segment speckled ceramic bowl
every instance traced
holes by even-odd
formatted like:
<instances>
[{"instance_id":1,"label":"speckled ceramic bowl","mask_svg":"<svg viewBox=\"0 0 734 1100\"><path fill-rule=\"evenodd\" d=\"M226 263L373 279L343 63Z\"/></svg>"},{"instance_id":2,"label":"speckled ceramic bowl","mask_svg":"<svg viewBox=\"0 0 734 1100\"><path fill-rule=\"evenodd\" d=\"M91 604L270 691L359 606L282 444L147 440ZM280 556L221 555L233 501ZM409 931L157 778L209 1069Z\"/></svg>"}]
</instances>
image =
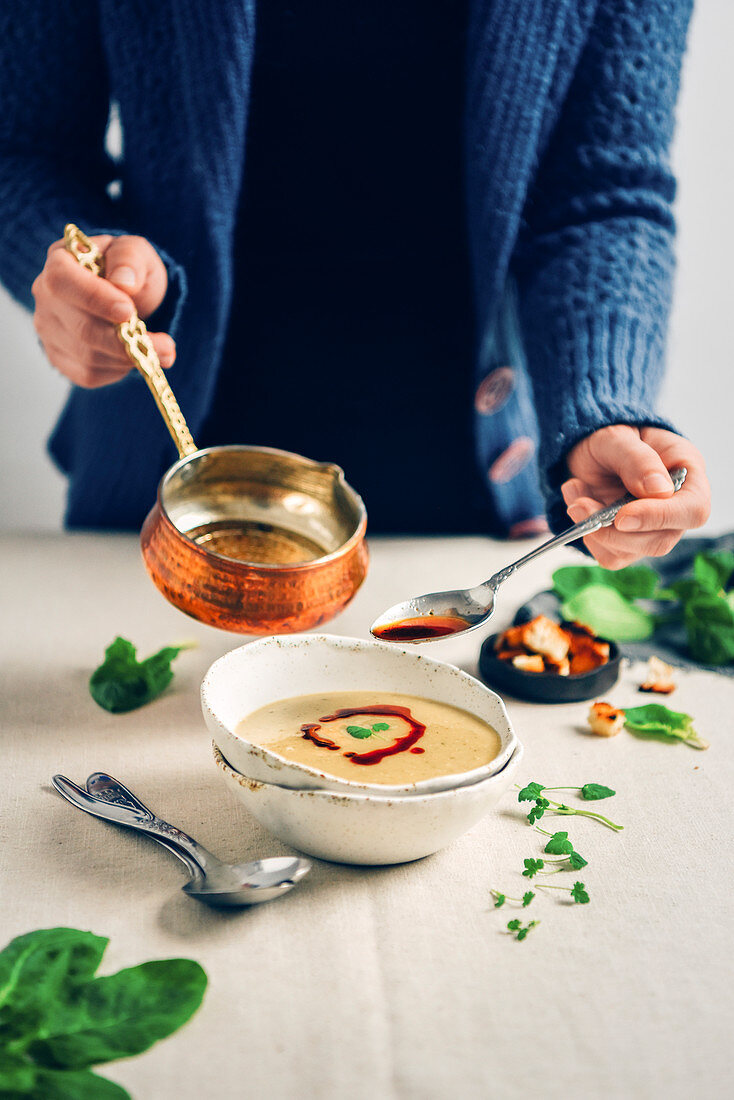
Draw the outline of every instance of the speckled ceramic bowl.
<instances>
[{"instance_id":1,"label":"speckled ceramic bowl","mask_svg":"<svg viewBox=\"0 0 734 1100\"><path fill-rule=\"evenodd\" d=\"M233 769L214 744L215 762L226 785L235 798L272 834L301 852L332 862L367 865L382 865L413 861L442 849L472 828L494 807L513 781L523 754L522 746L518 743L510 759L499 772L473 783L444 791L410 797L391 798L373 794L345 793L323 790L299 790L256 781Z\"/></svg>"},{"instance_id":2,"label":"speckled ceramic bowl","mask_svg":"<svg viewBox=\"0 0 734 1100\"><path fill-rule=\"evenodd\" d=\"M519 745L500 696L456 667L391 644L322 634L273 636L238 648L216 661L205 676L201 691L202 710L208 729L230 765L251 779L294 789L378 794L384 797L414 796L474 783L503 769ZM484 720L499 733L501 745L498 755L484 766L465 772L436 777L404 786L392 786L334 777L314 768L287 760L266 748L253 745L235 731L238 723L253 711L282 698L338 691L396 692L431 699L458 707Z\"/></svg>"}]
</instances>

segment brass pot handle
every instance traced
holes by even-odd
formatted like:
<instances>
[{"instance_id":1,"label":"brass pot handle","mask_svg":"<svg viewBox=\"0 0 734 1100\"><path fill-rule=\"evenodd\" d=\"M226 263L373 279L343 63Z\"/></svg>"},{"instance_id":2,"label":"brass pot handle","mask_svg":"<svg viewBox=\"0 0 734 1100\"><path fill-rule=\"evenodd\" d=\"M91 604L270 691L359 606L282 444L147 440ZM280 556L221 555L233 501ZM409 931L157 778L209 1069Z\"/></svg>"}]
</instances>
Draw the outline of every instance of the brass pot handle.
<instances>
[{"instance_id":1,"label":"brass pot handle","mask_svg":"<svg viewBox=\"0 0 734 1100\"><path fill-rule=\"evenodd\" d=\"M198 450L163 370L144 321L133 311L131 318L115 327L129 358L144 378L177 448L180 458ZM65 248L79 263L93 274L102 278L105 274L105 256L96 246L76 225L70 223L65 226L64 235Z\"/></svg>"}]
</instances>

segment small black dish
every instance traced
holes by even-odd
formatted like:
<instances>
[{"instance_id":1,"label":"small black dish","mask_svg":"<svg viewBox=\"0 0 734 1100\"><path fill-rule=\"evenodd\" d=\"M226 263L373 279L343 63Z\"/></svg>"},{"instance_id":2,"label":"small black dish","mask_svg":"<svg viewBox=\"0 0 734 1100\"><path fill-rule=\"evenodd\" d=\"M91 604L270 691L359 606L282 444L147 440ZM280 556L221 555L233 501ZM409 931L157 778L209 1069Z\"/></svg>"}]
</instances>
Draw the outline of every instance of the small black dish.
<instances>
[{"instance_id":1,"label":"small black dish","mask_svg":"<svg viewBox=\"0 0 734 1100\"><path fill-rule=\"evenodd\" d=\"M618 680L621 654L618 646L613 642L608 642L610 649L609 661L597 668L583 674L564 676L547 672L529 672L516 668L511 661L501 660L495 656L495 643L499 635L495 634L487 638L482 645L479 661L479 672L485 683L495 690L508 693L520 699L541 703L571 703L597 698L611 688Z\"/></svg>"}]
</instances>

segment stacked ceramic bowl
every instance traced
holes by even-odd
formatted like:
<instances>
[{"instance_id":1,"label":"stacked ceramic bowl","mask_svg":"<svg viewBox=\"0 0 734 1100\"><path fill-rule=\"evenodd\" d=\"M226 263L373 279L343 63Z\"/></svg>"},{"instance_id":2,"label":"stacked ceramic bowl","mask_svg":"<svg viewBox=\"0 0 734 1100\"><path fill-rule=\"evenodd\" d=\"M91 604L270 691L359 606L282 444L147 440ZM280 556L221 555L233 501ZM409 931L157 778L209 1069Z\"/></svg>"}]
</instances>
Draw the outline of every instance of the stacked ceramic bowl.
<instances>
[{"instance_id":1,"label":"stacked ceramic bowl","mask_svg":"<svg viewBox=\"0 0 734 1100\"><path fill-rule=\"evenodd\" d=\"M467 831L492 809L514 778L522 753L500 697L460 669L390 644L326 635L309 634L272 637L236 648L213 664L202 683L202 710L213 739L216 765L230 790L268 831L298 850L331 861L359 864L392 864L417 859L439 850ZM499 736L499 750L490 762L469 771L433 777L400 787L342 778L287 759L263 745L252 744L238 728L246 716L277 701L303 695L321 695L343 691L385 693L417 696L461 709L490 725Z\"/></svg>"}]
</instances>

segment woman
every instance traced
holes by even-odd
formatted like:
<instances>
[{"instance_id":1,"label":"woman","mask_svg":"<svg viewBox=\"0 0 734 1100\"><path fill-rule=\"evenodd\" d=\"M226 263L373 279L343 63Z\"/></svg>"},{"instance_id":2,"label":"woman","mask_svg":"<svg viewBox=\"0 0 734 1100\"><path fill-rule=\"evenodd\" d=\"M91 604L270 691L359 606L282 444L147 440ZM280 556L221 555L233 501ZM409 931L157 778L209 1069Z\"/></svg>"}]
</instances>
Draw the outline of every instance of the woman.
<instances>
[{"instance_id":1,"label":"woman","mask_svg":"<svg viewBox=\"0 0 734 1100\"><path fill-rule=\"evenodd\" d=\"M654 413L671 289L674 186L667 161L690 4L685 0L473 0L465 13L454 3L351 6L324 0L301 15L291 6L242 0L223 6L170 0L147 6L88 0L69 9L49 1L0 15L3 116L0 120L0 275L13 294L35 308L35 325L50 361L76 385L52 441L52 453L71 478L67 522L73 526L138 526L173 455L148 394L129 366L110 326L136 308L148 323L164 367L176 365L172 383L198 443L250 442L281 447L340 462L367 503L372 530L528 533L542 510L535 469L553 527L581 518L627 489L640 498L586 544L602 565L617 568L646 555L667 553L684 531L708 518L708 489L700 453ZM78 268L58 240L68 219L79 223L106 250L106 282ZM110 100L118 104L124 147L116 165L103 148ZM667 468L688 466L686 486L673 498ZM525 372L532 386L537 426L529 403Z\"/></svg>"}]
</instances>

